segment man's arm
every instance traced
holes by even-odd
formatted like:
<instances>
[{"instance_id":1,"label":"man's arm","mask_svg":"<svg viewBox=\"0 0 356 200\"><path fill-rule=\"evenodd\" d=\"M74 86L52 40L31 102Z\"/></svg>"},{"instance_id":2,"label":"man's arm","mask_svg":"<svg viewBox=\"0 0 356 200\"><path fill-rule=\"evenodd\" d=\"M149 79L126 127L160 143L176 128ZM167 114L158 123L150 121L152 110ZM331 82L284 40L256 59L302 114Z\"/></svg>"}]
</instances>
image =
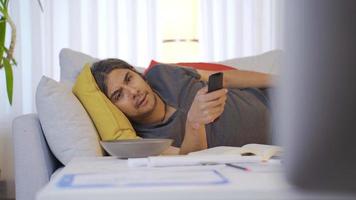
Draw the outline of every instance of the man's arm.
<instances>
[{"instance_id":1,"label":"man's arm","mask_svg":"<svg viewBox=\"0 0 356 200\"><path fill-rule=\"evenodd\" d=\"M178 155L180 150L180 148L172 146L170 146L160 155Z\"/></svg>"},{"instance_id":2,"label":"man's arm","mask_svg":"<svg viewBox=\"0 0 356 200\"><path fill-rule=\"evenodd\" d=\"M268 74L264 73L248 71L247 71L235 69L233 70L229 70L223 71L224 76L224 80L223 85L226 88L250 88L248 87L264 88L271 87L272 85L272 76ZM200 75L201 76L201 80L206 81L208 81L208 77L212 74L217 72L219 71L210 71L197 69L197 71Z\"/></svg>"},{"instance_id":3,"label":"man's arm","mask_svg":"<svg viewBox=\"0 0 356 200\"><path fill-rule=\"evenodd\" d=\"M183 142L179 152L179 154L188 154L186 153L202 150L207 148L207 142L206 135L205 126L203 125L198 128L195 128L193 124L187 120L185 131L185 134Z\"/></svg>"},{"instance_id":4,"label":"man's arm","mask_svg":"<svg viewBox=\"0 0 356 200\"><path fill-rule=\"evenodd\" d=\"M201 126L197 129L196 129L192 126L195 126L188 121L187 121L185 130L185 134L184 139L180 148L172 146L171 146L165 150L162 154L163 155L171 155L186 154L191 152L196 151L202 150L207 148L207 142L206 137L205 126Z\"/></svg>"},{"instance_id":5,"label":"man's arm","mask_svg":"<svg viewBox=\"0 0 356 200\"><path fill-rule=\"evenodd\" d=\"M226 100L227 89L222 89L212 92L208 93L208 88L204 87L198 91L188 112L186 121L185 130L184 140L180 150L180 154L185 154L194 151L202 150L207 148L207 139L206 134L205 125L214 121L218 117L223 113Z\"/></svg>"},{"instance_id":6,"label":"man's arm","mask_svg":"<svg viewBox=\"0 0 356 200\"><path fill-rule=\"evenodd\" d=\"M182 143L181 148L169 147L164 153L165 155L180 154L186 154L190 152L206 149L207 147L207 139L206 134L205 125L212 122L223 113L226 100L227 89L221 89L207 94L208 89L205 86L198 91L188 112L186 121L185 128L184 138Z\"/></svg>"}]
</instances>

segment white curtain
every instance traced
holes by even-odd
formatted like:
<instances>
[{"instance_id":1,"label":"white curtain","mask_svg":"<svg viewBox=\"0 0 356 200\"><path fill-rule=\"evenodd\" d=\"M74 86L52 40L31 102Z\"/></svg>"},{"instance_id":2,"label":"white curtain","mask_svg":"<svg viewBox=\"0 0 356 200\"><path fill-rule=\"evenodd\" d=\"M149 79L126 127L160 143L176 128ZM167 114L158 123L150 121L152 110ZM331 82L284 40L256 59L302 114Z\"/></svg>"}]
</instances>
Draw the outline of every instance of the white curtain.
<instances>
[{"instance_id":1,"label":"white curtain","mask_svg":"<svg viewBox=\"0 0 356 200\"><path fill-rule=\"evenodd\" d=\"M18 61L19 65L15 70L14 107L9 107L4 97L7 95L2 93L1 106L2 111L8 112L13 109L20 110L20 113L29 113L35 111L34 97L35 90L41 76L44 75L59 80L60 73L58 55L62 48L71 48L91 55L98 58L117 57L123 59L136 66L146 66L149 62L151 58L155 57L156 33L155 0L107 0L103 1L93 0L42 0L44 11L42 13L36 0L10 0L11 13L17 26L18 37L15 56Z\"/></svg>"},{"instance_id":2,"label":"white curtain","mask_svg":"<svg viewBox=\"0 0 356 200\"><path fill-rule=\"evenodd\" d=\"M7 180L9 187L9 196L14 197L14 185L11 125L13 119L18 115L36 112L35 99L36 86L43 74L59 81L60 72L58 55L61 49L66 47L86 53L98 58L117 57L123 59L136 66L147 66L151 58L155 57L156 51L156 21L155 0L46 0L42 0L44 11L42 13L37 0L10 0L10 13L14 20L17 27L17 41L15 51L15 57L18 62L18 66L14 68L14 95L12 107L8 104L5 86L5 79L3 70L0 71L0 168L2 172L1 177Z\"/></svg>"},{"instance_id":3,"label":"white curtain","mask_svg":"<svg viewBox=\"0 0 356 200\"><path fill-rule=\"evenodd\" d=\"M218 61L238 57L254 55L277 48L282 48L282 0L201 0L200 30L201 60Z\"/></svg>"},{"instance_id":4,"label":"white curtain","mask_svg":"<svg viewBox=\"0 0 356 200\"><path fill-rule=\"evenodd\" d=\"M59 81L60 74L58 56L60 50L66 47L81 51L98 58L115 57L123 59L136 66L146 67L151 59L159 59L157 47L161 41L157 32L159 23L157 5L159 1L153 0L42 0L44 12L42 12L36 0L10 0L10 13L14 20L17 27L17 42L15 50L15 57L18 62L18 66L14 68L14 91L13 106L9 105L7 101L4 72L0 70L0 167L2 171L2 177L8 181L9 187L9 197L14 196L11 127L12 120L17 116L28 113L36 112L35 99L36 87L42 75L46 75ZM207 61L217 61L235 57L251 55L281 47L281 0L200 0L200 17L199 21L200 31L199 40L201 56L196 60Z\"/></svg>"}]
</instances>

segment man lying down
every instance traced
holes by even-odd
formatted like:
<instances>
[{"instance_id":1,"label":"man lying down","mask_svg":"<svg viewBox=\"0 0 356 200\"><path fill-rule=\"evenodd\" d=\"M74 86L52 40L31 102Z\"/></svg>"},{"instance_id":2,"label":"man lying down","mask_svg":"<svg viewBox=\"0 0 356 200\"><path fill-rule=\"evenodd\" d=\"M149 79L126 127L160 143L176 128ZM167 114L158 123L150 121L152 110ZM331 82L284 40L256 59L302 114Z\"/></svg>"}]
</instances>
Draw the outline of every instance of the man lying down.
<instances>
[{"instance_id":1,"label":"man lying down","mask_svg":"<svg viewBox=\"0 0 356 200\"><path fill-rule=\"evenodd\" d=\"M151 69L145 76L136 71L134 67L124 61L117 59L108 59L98 61L92 65L91 71L101 91L128 117L139 136L145 138L170 138L174 140L173 144L164 154L183 154L217 146L241 146L248 143L257 143L264 144L268 142L270 112L268 107L269 101L264 89L271 86L271 78L268 74L238 70L224 71L223 89L207 93L207 82L209 75L217 72L185 68L171 65L159 64Z\"/></svg>"}]
</instances>

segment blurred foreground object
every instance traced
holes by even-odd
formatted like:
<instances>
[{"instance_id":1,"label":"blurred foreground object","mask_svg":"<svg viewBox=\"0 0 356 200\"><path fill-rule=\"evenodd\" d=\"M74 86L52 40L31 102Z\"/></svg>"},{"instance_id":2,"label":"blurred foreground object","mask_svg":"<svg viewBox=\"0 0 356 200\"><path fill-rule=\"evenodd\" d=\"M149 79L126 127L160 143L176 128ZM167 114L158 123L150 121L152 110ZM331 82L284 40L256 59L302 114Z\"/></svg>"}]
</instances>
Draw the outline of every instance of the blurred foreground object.
<instances>
[{"instance_id":1,"label":"blurred foreground object","mask_svg":"<svg viewBox=\"0 0 356 200\"><path fill-rule=\"evenodd\" d=\"M356 193L356 62L356 21L356 0L343 0L339 1L331 0L290 0L285 2L285 65L282 69L280 90L278 98L278 116L276 121L278 133L285 136L286 158L285 156L287 177L289 181L301 188L315 190Z\"/></svg>"}]
</instances>

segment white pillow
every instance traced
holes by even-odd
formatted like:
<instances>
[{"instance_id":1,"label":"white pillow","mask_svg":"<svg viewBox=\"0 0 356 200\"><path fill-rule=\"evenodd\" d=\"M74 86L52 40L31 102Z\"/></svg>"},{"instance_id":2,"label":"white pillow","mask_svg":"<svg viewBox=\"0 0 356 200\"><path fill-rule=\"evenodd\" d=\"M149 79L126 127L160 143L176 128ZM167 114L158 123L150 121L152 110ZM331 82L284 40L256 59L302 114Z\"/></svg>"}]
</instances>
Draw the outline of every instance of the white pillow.
<instances>
[{"instance_id":1,"label":"white pillow","mask_svg":"<svg viewBox=\"0 0 356 200\"><path fill-rule=\"evenodd\" d=\"M99 143L99 138L93 124L85 110L77 98L75 97L70 88L69 88L64 84L43 76L37 88L36 95L36 100L37 110L44 134L48 144L55 157L65 165L74 157L93 156L103 156L103 152Z\"/></svg>"},{"instance_id":2,"label":"white pillow","mask_svg":"<svg viewBox=\"0 0 356 200\"><path fill-rule=\"evenodd\" d=\"M227 60L218 62L218 63L238 68L238 69L252 71L267 73L277 75L275 74L279 74L279 70L281 65L282 57L282 50L272 50L259 55L244 57L232 59Z\"/></svg>"},{"instance_id":3,"label":"white pillow","mask_svg":"<svg viewBox=\"0 0 356 200\"><path fill-rule=\"evenodd\" d=\"M73 86L77 77L86 63L92 63L98 60L98 59L83 53L69 49L70 48L63 48L60 52L59 56L60 68L60 81L63 82L67 83L68 85Z\"/></svg>"},{"instance_id":4,"label":"white pillow","mask_svg":"<svg viewBox=\"0 0 356 200\"><path fill-rule=\"evenodd\" d=\"M63 48L60 52L59 56L60 68L60 81L65 83L71 86L73 86L77 77L86 63L92 63L98 61L98 59L86 54L67 48ZM143 73L145 69L140 67L135 67L137 71Z\"/></svg>"}]
</instances>

